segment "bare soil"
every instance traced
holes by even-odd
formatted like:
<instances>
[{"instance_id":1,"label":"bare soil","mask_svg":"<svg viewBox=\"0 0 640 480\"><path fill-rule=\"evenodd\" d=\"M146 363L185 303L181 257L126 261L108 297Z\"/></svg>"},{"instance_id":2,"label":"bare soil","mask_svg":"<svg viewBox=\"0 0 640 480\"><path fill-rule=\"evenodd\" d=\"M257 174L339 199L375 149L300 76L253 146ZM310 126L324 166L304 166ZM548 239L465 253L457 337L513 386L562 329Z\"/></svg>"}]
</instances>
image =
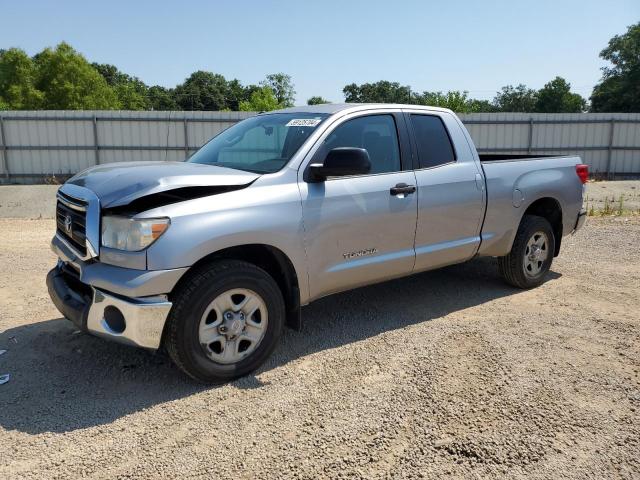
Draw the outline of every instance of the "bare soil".
<instances>
[{"instance_id":1,"label":"bare soil","mask_svg":"<svg viewBox=\"0 0 640 480\"><path fill-rule=\"evenodd\" d=\"M591 182L587 183L586 202L589 210L592 206L595 212L604 210L607 203L611 209L616 210L621 206L623 211L637 214L640 213L640 181L636 180L629 180L625 181L603 181Z\"/></svg>"},{"instance_id":2,"label":"bare soil","mask_svg":"<svg viewBox=\"0 0 640 480\"><path fill-rule=\"evenodd\" d=\"M47 244L55 228L52 220L0 219L0 350L0 374L10 373L10 382L0 386L0 478L442 478L640 478L640 217L591 217L583 230L565 240L545 285L527 292L509 288L500 279L493 259L484 259L326 298L303 309L304 332L287 331L274 356L254 375L217 388L203 387L188 380L163 356L76 333L70 322L62 319L48 298L43 277L56 261Z\"/></svg>"}]
</instances>

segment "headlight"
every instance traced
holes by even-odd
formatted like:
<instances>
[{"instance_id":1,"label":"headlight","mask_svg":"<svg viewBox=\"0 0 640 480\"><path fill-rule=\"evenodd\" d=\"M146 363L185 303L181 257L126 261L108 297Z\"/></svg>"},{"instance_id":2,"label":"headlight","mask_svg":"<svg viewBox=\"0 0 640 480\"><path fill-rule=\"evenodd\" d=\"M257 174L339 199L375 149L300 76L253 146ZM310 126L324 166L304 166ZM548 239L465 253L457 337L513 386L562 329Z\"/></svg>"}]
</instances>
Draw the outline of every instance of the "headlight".
<instances>
[{"instance_id":1,"label":"headlight","mask_svg":"<svg viewBox=\"0 0 640 480\"><path fill-rule=\"evenodd\" d=\"M101 240L102 246L127 251L139 251L145 249L161 236L168 228L170 224L170 218L134 219L125 217L115 216L106 216L102 218L102 233Z\"/></svg>"}]
</instances>

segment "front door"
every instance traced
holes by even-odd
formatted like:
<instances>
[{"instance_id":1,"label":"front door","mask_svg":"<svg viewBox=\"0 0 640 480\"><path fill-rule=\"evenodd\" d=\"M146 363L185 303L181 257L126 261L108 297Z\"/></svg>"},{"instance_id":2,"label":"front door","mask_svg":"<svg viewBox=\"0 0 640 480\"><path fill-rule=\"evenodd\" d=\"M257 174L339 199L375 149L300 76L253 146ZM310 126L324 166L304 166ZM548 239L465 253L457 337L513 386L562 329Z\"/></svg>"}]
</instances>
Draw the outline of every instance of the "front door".
<instances>
[{"instance_id":1,"label":"front door","mask_svg":"<svg viewBox=\"0 0 640 480\"><path fill-rule=\"evenodd\" d=\"M415 259L414 242L417 217L417 194L410 189L416 185L415 176L410 167L408 144L404 142L405 129L399 140L398 131L405 128L403 116L391 113L352 116L335 126L320 139L321 145L314 158L338 147L364 147L369 153L372 169L369 175L331 178L319 183L300 182L302 198L306 249L308 258L310 291L312 299L343 290L408 274L412 271Z\"/></svg>"}]
</instances>

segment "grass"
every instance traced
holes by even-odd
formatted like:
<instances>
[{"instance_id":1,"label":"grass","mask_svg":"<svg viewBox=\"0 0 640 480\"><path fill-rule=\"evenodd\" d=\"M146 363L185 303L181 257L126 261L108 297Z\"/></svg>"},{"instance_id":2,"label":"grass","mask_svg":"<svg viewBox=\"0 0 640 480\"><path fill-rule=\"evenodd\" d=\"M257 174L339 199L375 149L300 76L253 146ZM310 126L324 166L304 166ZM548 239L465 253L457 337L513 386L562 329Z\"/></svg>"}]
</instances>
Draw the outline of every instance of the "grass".
<instances>
[{"instance_id":1,"label":"grass","mask_svg":"<svg viewBox=\"0 0 640 480\"><path fill-rule=\"evenodd\" d=\"M603 208L596 210L592 198L589 204L590 200L587 196L586 202L587 208L587 216L617 216L640 215L640 209L635 210L625 209L624 198L624 194L623 194L616 200L615 196L609 197L605 197Z\"/></svg>"}]
</instances>

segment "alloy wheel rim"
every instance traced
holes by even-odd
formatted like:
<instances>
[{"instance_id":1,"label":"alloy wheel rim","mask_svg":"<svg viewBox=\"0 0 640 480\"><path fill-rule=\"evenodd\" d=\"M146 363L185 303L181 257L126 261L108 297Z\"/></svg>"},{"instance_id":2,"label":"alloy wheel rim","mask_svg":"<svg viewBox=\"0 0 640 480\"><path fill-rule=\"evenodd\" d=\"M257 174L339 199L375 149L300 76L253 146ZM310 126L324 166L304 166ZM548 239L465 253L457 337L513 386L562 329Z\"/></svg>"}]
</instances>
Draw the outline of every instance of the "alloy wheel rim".
<instances>
[{"instance_id":1,"label":"alloy wheel rim","mask_svg":"<svg viewBox=\"0 0 640 480\"><path fill-rule=\"evenodd\" d=\"M265 302L256 292L248 289L232 289L224 292L216 297L206 308L201 318L199 326L199 342L209 359L222 364L231 364L239 362L255 351L263 339L268 325L268 314Z\"/></svg>"},{"instance_id":2,"label":"alloy wheel rim","mask_svg":"<svg viewBox=\"0 0 640 480\"><path fill-rule=\"evenodd\" d=\"M531 277L537 277L543 270L544 266L549 254L549 242L548 237L543 231L538 231L532 235L526 245L524 254L523 265L525 274Z\"/></svg>"}]
</instances>

